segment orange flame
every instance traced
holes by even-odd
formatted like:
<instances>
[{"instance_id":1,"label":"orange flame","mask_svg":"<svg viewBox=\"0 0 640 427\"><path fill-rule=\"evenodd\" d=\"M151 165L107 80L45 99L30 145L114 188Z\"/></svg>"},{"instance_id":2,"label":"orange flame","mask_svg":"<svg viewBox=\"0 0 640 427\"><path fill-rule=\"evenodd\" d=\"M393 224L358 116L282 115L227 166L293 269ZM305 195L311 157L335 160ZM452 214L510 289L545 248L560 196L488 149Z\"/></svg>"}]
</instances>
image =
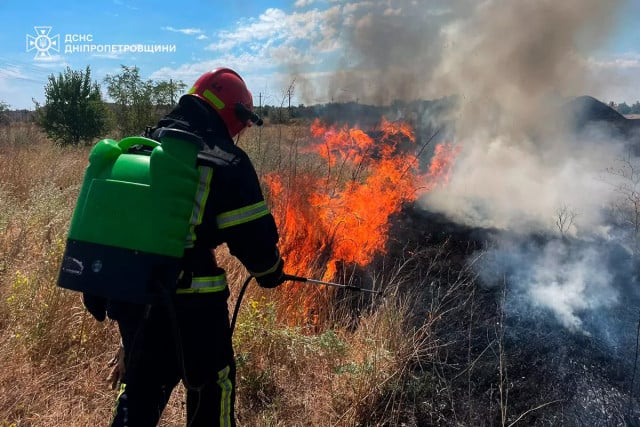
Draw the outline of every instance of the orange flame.
<instances>
[{"instance_id":1,"label":"orange flame","mask_svg":"<svg viewBox=\"0 0 640 427\"><path fill-rule=\"evenodd\" d=\"M428 172L423 180L427 184L423 189L424 192L428 192L438 185L445 185L448 183L454 160L459 153L462 147L458 145L453 145L449 143L441 143L435 146L434 153L430 163Z\"/></svg>"},{"instance_id":2,"label":"orange flame","mask_svg":"<svg viewBox=\"0 0 640 427\"><path fill-rule=\"evenodd\" d=\"M444 145L438 145L430 168L426 176L430 184L420 190L418 184L424 177L419 176L417 162L413 154L415 147L415 134L407 124L390 122L383 119L378 128L368 133L358 128L327 126L317 119L311 126L312 143L303 151L317 155L325 164L291 172L287 175L272 173L265 177L281 236L280 246L288 274L321 276L323 280L335 280L340 265L367 266L376 255L384 253L390 227L390 218L401 210L402 204L414 202L419 192L433 188L433 184L447 178L450 164L457 153L455 149ZM302 315L308 318L318 311L317 302L303 286L290 285L287 293L304 301L298 313L287 313L289 319ZM312 173L313 169L323 171Z\"/></svg>"}]
</instances>

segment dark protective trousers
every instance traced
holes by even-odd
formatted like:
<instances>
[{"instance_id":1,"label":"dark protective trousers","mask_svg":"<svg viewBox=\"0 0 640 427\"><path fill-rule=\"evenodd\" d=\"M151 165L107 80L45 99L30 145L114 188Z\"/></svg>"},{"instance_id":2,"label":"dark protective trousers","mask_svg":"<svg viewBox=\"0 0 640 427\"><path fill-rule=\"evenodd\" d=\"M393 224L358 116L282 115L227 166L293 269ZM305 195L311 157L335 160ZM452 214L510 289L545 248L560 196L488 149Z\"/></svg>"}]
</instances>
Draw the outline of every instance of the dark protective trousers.
<instances>
[{"instance_id":1,"label":"dark protective trousers","mask_svg":"<svg viewBox=\"0 0 640 427\"><path fill-rule=\"evenodd\" d=\"M116 427L137 427L156 426L175 386L182 380L187 390L187 425L195 427L202 426L234 426L235 367L227 305L228 291L212 293L175 295L174 302L175 311L166 305L118 307L113 317L117 321L124 344L126 369L112 423Z\"/></svg>"}]
</instances>

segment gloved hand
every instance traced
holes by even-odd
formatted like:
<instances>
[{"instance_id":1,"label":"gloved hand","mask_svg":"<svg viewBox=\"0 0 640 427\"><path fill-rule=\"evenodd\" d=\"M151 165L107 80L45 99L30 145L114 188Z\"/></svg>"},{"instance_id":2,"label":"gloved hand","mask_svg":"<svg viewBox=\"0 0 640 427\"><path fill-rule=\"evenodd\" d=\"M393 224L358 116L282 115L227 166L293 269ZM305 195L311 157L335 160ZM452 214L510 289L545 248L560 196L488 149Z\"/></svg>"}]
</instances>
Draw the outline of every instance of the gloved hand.
<instances>
[{"instance_id":1,"label":"gloved hand","mask_svg":"<svg viewBox=\"0 0 640 427\"><path fill-rule=\"evenodd\" d=\"M105 298L85 293L83 293L83 302L86 308L93 317L97 320L101 322L105 320L106 316L106 307L107 301Z\"/></svg>"},{"instance_id":2,"label":"gloved hand","mask_svg":"<svg viewBox=\"0 0 640 427\"><path fill-rule=\"evenodd\" d=\"M278 286L284 282L284 272L283 270L284 266L284 262L281 258L278 265L274 271L263 276L257 277L256 276L256 280L261 288L274 288Z\"/></svg>"}]
</instances>

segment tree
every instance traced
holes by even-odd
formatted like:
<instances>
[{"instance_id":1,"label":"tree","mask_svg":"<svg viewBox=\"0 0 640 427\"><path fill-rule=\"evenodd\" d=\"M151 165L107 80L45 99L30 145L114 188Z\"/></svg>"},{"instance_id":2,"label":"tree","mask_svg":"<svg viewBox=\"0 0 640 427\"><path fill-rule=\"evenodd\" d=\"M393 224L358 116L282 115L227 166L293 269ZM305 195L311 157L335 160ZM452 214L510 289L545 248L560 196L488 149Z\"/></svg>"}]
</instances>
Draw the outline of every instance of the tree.
<instances>
[{"instance_id":1,"label":"tree","mask_svg":"<svg viewBox=\"0 0 640 427\"><path fill-rule=\"evenodd\" d=\"M0 101L0 125L6 124L9 121L8 116L9 105L6 103L2 101Z\"/></svg>"},{"instance_id":2,"label":"tree","mask_svg":"<svg viewBox=\"0 0 640 427\"><path fill-rule=\"evenodd\" d=\"M577 213L566 205L563 205L557 209L556 212L555 224L561 236L565 238L569 232L575 220Z\"/></svg>"},{"instance_id":3,"label":"tree","mask_svg":"<svg viewBox=\"0 0 640 427\"><path fill-rule=\"evenodd\" d=\"M177 101L178 95L186 88L186 84L180 81L175 81L171 79L168 81L161 81L154 84L152 93L153 101L157 108L166 110L172 107Z\"/></svg>"},{"instance_id":4,"label":"tree","mask_svg":"<svg viewBox=\"0 0 640 427\"><path fill-rule=\"evenodd\" d=\"M143 81L140 76L138 67L130 67L122 65L122 70L120 74L114 75L108 75L105 79L108 94L115 102L115 116L120 132L124 135L138 134L155 121L154 119L152 99L152 85L150 81Z\"/></svg>"},{"instance_id":5,"label":"tree","mask_svg":"<svg viewBox=\"0 0 640 427\"><path fill-rule=\"evenodd\" d=\"M614 202L611 211L612 219L623 228L627 230L629 244L636 259L640 259L640 165L630 152L623 158L618 161L618 166L606 169L614 179L613 185L619 196Z\"/></svg>"},{"instance_id":6,"label":"tree","mask_svg":"<svg viewBox=\"0 0 640 427\"><path fill-rule=\"evenodd\" d=\"M104 133L108 126L108 113L97 82L91 82L91 72L88 65L84 71L75 71L68 67L63 73L59 73L57 77L52 74L48 78L48 82L45 88L45 102L43 107L36 103L36 121L50 138L64 145L71 144L76 145L83 141L91 141Z\"/></svg>"},{"instance_id":7,"label":"tree","mask_svg":"<svg viewBox=\"0 0 640 427\"><path fill-rule=\"evenodd\" d=\"M617 111L621 114L625 115L626 114L630 114L631 112L631 107L625 102L624 102L617 105Z\"/></svg>"},{"instance_id":8,"label":"tree","mask_svg":"<svg viewBox=\"0 0 640 427\"><path fill-rule=\"evenodd\" d=\"M142 80L138 67L132 67L121 65L122 71L115 75L108 75L105 79L108 95L115 101L115 114L119 129L122 135L140 134L146 127L151 125L175 103L178 95L186 86L182 81L162 81Z\"/></svg>"}]
</instances>

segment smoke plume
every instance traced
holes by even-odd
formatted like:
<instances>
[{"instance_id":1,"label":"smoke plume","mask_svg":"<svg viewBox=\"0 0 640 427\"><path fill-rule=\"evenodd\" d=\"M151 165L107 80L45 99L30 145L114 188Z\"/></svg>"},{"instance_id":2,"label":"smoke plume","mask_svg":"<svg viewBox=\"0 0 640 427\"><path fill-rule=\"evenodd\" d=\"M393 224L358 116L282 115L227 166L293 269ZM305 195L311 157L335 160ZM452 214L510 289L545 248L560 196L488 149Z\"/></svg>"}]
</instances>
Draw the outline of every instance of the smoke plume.
<instances>
[{"instance_id":1,"label":"smoke plume","mask_svg":"<svg viewBox=\"0 0 640 427\"><path fill-rule=\"evenodd\" d=\"M452 118L456 126L453 141L460 149L447 185L429 192L422 201L425 209L441 212L457 222L471 226L493 227L524 236L536 232L555 232L564 237L584 239L613 239L612 229L605 219L619 194L611 183L607 169L625 154L625 142L613 140L605 132L576 136L564 121L563 108L570 97L589 94L600 84L589 70L587 57L607 38L622 1L603 2L599 0L542 0L430 1L400 0L384 2L345 2L330 23L341 36L345 53L335 65L344 71L333 73L326 87L331 98L346 90L356 94L362 103L385 104L397 99L412 100L455 96L458 102ZM573 330L584 330L579 313L614 305L620 296L611 285L612 277L595 250L552 245L531 250L524 239L510 242L507 248L498 245L483 268L505 267L516 272L517 282L533 304L551 310L562 324Z\"/></svg>"},{"instance_id":2,"label":"smoke plume","mask_svg":"<svg viewBox=\"0 0 640 427\"><path fill-rule=\"evenodd\" d=\"M607 35L615 6L596 1L536 2L489 1L480 3L467 18L453 21L443 28L444 39L451 48L435 68L432 84L459 96L455 140L462 148L447 186L428 194L423 201L425 208L440 211L463 224L496 228L521 235L522 239L510 239L506 247L499 241L482 266L497 271L512 270L509 282L518 300L524 300L529 306L549 310L564 327L587 334L592 327L583 323L592 313L614 307L620 299L604 249L591 244L569 246L561 239L533 249L527 242L528 233L554 232L559 236L592 240L613 238L607 217L619 196L606 171L625 153L624 143L613 139L604 132L577 136L565 120L565 104L570 96L588 94L597 83L590 74L584 58Z\"/></svg>"}]
</instances>

